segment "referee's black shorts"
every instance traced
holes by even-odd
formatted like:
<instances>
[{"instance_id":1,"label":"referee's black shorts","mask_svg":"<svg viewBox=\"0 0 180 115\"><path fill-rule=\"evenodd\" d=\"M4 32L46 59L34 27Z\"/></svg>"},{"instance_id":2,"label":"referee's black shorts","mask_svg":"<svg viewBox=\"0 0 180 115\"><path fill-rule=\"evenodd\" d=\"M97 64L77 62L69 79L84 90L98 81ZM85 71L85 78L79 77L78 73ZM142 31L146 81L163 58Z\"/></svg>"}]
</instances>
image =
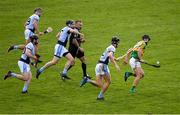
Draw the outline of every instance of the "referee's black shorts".
<instances>
[{"instance_id":1,"label":"referee's black shorts","mask_svg":"<svg viewBox=\"0 0 180 115\"><path fill-rule=\"evenodd\" d=\"M69 50L70 54L75 58L75 57L80 58L84 56L84 52L83 52L79 50L77 49L79 48L73 47L70 46L68 50Z\"/></svg>"}]
</instances>

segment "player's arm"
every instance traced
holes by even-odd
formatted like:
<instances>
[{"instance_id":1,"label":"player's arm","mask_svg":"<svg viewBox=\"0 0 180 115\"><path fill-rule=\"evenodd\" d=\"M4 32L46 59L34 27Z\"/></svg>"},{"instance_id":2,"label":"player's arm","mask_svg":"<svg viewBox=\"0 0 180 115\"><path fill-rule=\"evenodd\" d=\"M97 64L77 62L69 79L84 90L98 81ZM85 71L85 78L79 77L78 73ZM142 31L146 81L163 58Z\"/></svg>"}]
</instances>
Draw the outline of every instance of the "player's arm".
<instances>
[{"instance_id":1,"label":"player's arm","mask_svg":"<svg viewBox=\"0 0 180 115\"><path fill-rule=\"evenodd\" d=\"M122 59L124 59L124 63L127 64L128 62L128 60L133 49L132 48L128 49L129 50L125 53L127 54L124 54L124 55L117 58L114 60L118 61Z\"/></svg>"},{"instance_id":2,"label":"player's arm","mask_svg":"<svg viewBox=\"0 0 180 115\"><path fill-rule=\"evenodd\" d=\"M84 43L85 41L84 34L82 37L80 34L80 39L81 43Z\"/></svg>"},{"instance_id":3,"label":"player's arm","mask_svg":"<svg viewBox=\"0 0 180 115\"><path fill-rule=\"evenodd\" d=\"M78 34L83 37L84 37L84 34L81 33L74 29L69 29L69 32L72 33Z\"/></svg>"},{"instance_id":4,"label":"player's arm","mask_svg":"<svg viewBox=\"0 0 180 115\"><path fill-rule=\"evenodd\" d=\"M36 33L40 35L43 35L44 33L39 31L39 29L38 20L35 19L33 23Z\"/></svg>"},{"instance_id":5,"label":"player's arm","mask_svg":"<svg viewBox=\"0 0 180 115\"><path fill-rule=\"evenodd\" d=\"M139 48L138 53L138 57L140 62L144 63L145 62L142 58L143 52L142 48Z\"/></svg>"},{"instance_id":6,"label":"player's arm","mask_svg":"<svg viewBox=\"0 0 180 115\"><path fill-rule=\"evenodd\" d=\"M60 34L60 32L58 32L56 36L57 40L59 38Z\"/></svg>"},{"instance_id":7,"label":"player's arm","mask_svg":"<svg viewBox=\"0 0 180 115\"><path fill-rule=\"evenodd\" d=\"M35 60L36 61L37 61L37 57L32 55L31 52L31 50L27 48L25 52L26 55L30 58Z\"/></svg>"},{"instance_id":8,"label":"player's arm","mask_svg":"<svg viewBox=\"0 0 180 115\"><path fill-rule=\"evenodd\" d=\"M80 47L78 41L74 38L72 41L72 42L78 49L79 50L82 52L84 52L83 48Z\"/></svg>"},{"instance_id":9,"label":"player's arm","mask_svg":"<svg viewBox=\"0 0 180 115\"><path fill-rule=\"evenodd\" d=\"M78 49L80 47L77 40L74 38L73 38L72 42Z\"/></svg>"},{"instance_id":10,"label":"player's arm","mask_svg":"<svg viewBox=\"0 0 180 115\"><path fill-rule=\"evenodd\" d=\"M116 62L114 56L113 57L113 52L109 52L108 57L109 55L109 58L112 63L116 68L119 72L120 70L120 68Z\"/></svg>"},{"instance_id":11,"label":"player's arm","mask_svg":"<svg viewBox=\"0 0 180 115\"><path fill-rule=\"evenodd\" d=\"M24 23L24 27L25 29L28 23L27 22L27 21Z\"/></svg>"}]
</instances>

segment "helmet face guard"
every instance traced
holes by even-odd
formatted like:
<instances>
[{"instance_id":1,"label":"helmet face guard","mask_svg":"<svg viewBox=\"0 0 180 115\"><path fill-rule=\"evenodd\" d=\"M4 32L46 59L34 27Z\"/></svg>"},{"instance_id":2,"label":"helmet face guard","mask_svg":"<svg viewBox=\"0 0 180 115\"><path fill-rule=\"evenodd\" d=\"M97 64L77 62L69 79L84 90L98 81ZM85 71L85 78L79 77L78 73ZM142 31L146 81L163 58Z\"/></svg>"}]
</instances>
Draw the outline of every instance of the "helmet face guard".
<instances>
[{"instance_id":1,"label":"helmet face guard","mask_svg":"<svg viewBox=\"0 0 180 115\"><path fill-rule=\"evenodd\" d=\"M116 49L120 40L117 36L113 36L111 42L111 44L115 44Z\"/></svg>"},{"instance_id":2,"label":"helmet face guard","mask_svg":"<svg viewBox=\"0 0 180 115\"><path fill-rule=\"evenodd\" d=\"M72 20L68 20L67 22L66 20L66 25L69 27L74 24L74 21Z\"/></svg>"},{"instance_id":3,"label":"helmet face guard","mask_svg":"<svg viewBox=\"0 0 180 115\"><path fill-rule=\"evenodd\" d=\"M149 42L151 39L149 36L150 35L143 35L142 38L142 40L148 39Z\"/></svg>"},{"instance_id":4,"label":"helmet face guard","mask_svg":"<svg viewBox=\"0 0 180 115\"><path fill-rule=\"evenodd\" d=\"M113 44L118 44L120 40L119 39L117 36L113 36L111 42Z\"/></svg>"},{"instance_id":5,"label":"helmet face guard","mask_svg":"<svg viewBox=\"0 0 180 115\"><path fill-rule=\"evenodd\" d=\"M38 38L39 40L38 36L34 35L32 35L31 37L30 35L30 40L33 44L37 45L38 43Z\"/></svg>"}]
</instances>

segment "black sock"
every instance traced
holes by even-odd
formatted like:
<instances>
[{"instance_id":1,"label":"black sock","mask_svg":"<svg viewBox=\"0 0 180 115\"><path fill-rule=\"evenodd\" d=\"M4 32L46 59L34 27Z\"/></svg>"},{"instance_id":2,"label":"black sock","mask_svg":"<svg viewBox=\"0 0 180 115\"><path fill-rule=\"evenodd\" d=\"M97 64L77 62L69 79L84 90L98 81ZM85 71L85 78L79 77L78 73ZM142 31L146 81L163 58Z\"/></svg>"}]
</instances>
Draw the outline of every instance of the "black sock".
<instances>
[{"instance_id":1,"label":"black sock","mask_svg":"<svg viewBox=\"0 0 180 115\"><path fill-rule=\"evenodd\" d=\"M135 74L131 72L127 72L129 73L129 76L135 76Z\"/></svg>"},{"instance_id":2,"label":"black sock","mask_svg":"<svg viewBox=\"0 0 180 115\"><path fill-rule=\"evenodd\" d=\"M87 76L86 69L86 65L87 64L83 63L82 64L83 76Z\"/></svg>"},{"instance_id":3,"label":"black sock","mask_svg":"<svg viewBox=\"0 0 180 115\"><path fill-rule=\"evenodd\" d=\"M132 86L132 89L135 89L136 87L137 86Z\"/></svg>"}]
</instances>

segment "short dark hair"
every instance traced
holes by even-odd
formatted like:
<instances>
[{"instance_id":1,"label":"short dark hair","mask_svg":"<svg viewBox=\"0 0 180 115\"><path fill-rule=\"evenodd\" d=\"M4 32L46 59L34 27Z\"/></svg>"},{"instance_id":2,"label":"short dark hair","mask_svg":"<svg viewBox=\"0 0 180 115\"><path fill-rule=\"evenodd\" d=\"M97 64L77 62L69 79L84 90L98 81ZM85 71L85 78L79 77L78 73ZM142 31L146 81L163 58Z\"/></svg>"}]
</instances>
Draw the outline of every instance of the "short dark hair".
<instances>
[{"instance_id":1,"label":"short dark hair","mask_svg":"<svg viewBox=\"0 0 180 115\"><path fill-rule=\"evenodd\" d=\"M40 11L41 13L42 9L42 8L39 7L34 9L34 13L38 11Z\"/></svg>"},{"instance_id":2,"label":"short dark hair","mask_svg":"<svg viewBox=\"0 0 180 115\"><path fill-rule=\"evenodd\" d=\"M78 22L82 23L82 20L76 20L75 23L79 23Z\"/></svg>"}]
</instances>

